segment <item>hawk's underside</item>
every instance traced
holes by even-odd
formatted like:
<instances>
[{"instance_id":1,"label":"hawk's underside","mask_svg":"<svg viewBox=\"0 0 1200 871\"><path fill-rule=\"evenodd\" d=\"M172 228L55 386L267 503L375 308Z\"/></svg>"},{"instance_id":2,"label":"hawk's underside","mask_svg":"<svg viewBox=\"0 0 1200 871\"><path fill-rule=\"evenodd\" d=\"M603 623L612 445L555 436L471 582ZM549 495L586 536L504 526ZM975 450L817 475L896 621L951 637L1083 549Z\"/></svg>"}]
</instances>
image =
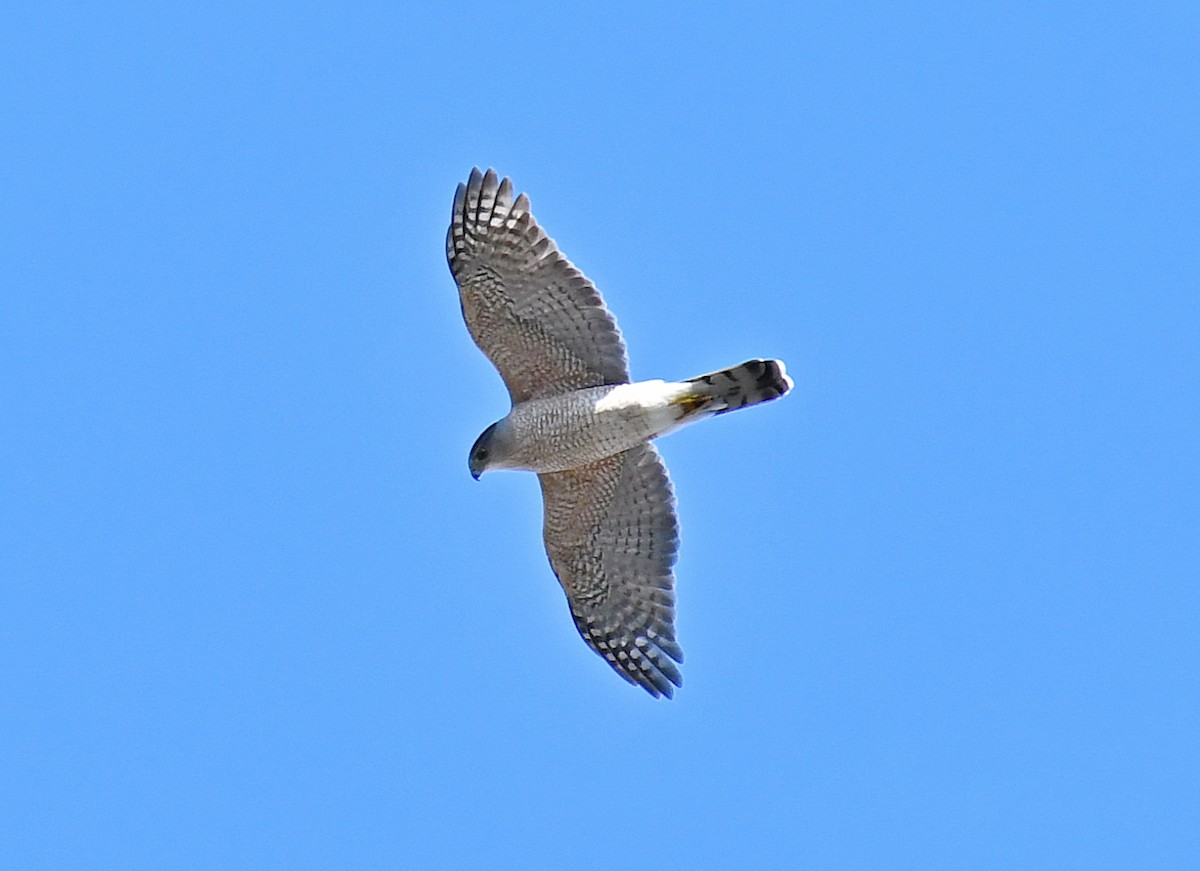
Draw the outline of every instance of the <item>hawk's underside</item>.
<instances>
[{"instance_id":1,"label":"hawk's underside","mask_svg":"<svg viewBox=\"0 0 1200 871\"><path fill-rule=\"evenodd\" d=\"M526 195L515 197L509 179L475 169L456 193L446 246L450 267L459 287L463 316L474 340L500 372L514 405L510 415L485 431L471 451L472 474L494 467L538 471L544 502L544 543L551 564L566 594L576 626L586 642L624 678L656 696L670 696L681 681L682 652L674 636L674 572L678 540L672 488L663 463L649 439L694 420L781 396L792 385L778 361L753 360L734 368L677 383L630 382L626 349L615 321L594 286L561 253L533 218Z\"/></svg>"}]
</instances>

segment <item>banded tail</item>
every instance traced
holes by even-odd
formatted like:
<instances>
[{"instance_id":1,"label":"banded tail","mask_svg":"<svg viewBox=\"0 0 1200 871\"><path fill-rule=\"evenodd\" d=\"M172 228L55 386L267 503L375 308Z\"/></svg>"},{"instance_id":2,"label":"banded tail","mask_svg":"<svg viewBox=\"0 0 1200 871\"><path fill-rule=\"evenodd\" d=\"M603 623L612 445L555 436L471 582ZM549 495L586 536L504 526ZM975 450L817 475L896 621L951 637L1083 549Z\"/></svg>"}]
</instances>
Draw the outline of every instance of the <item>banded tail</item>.
<instances>
[{"instance_id":1,"label":"banded tail","mask_svg":"<svg viewBox=\"0 0 1200 871\"><path fill-rule=\"evenodd\" d=\"M684 383L694 385L690 398L703 402L701 406L712 413L719 414L777 399L790 391L794 383L786 373L784 362L777 360L754 359L730 368L687 379Z\"/></svg>"}]
</instances>

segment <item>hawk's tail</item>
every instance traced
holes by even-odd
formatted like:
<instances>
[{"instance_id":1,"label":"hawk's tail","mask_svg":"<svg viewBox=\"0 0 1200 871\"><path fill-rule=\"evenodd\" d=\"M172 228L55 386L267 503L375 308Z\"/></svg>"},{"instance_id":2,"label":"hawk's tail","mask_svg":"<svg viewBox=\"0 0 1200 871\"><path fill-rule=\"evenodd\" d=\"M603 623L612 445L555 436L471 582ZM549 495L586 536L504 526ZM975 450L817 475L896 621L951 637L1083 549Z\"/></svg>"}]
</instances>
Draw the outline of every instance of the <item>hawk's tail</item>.
<instances>
[{"instance_id":1,"label":"hawk's tail","mask_svg":"<svg viewBox=\"0 0 1200 871\"><path fill-rule=\"evenodd\" d=\"M712 413L719 414L776 399L788 393L793 386L793 381L786 373L784 362L777 360L754 359L733 367L688 379L684 383L692 385L691 398L702 401L704 407Z\"/></svg>"}]
</instances>

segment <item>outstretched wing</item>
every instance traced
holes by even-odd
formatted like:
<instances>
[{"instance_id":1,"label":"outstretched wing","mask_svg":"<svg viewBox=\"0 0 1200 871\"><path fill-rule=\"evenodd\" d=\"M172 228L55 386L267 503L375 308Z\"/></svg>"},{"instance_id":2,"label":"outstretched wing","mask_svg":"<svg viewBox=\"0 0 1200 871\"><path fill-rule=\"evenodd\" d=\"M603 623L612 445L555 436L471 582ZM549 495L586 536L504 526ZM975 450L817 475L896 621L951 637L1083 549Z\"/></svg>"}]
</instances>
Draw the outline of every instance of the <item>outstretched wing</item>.
<instances>
[{"instance_id":1,"label":"outstretched wing","mask_svg":"<svg viewBox=\"0 0 1200 871\"><path fill-rule=\"evenodd\" d=\"M682 663L682 653L674 634L674 580L672 568L677 555L678 535L672 488L664 465L655 448L649 443L574 470L539 475L544 499L544 539L549 560L563 588L579 633L623 678L646 689L651 695L671 697L683 680L675 663Z\"/></svg>"},{"instance_id":2,"label":"outstretched wing","mask_svg":"<svg viewBox=\"0 0 1200 871\"><path fill-rule=\"evenodd\" d=\"M624 344L616 323L593 284L561 254L532 216L528 198L523 194L514 200L510 179L499 180L491 168L484 175L474 168L467 183L458 185L446 244L449 266L459 287L463 316L474 340L499 371L514 403L580 388L629 382L628 363Z\"/></svg>"}]
</instances>

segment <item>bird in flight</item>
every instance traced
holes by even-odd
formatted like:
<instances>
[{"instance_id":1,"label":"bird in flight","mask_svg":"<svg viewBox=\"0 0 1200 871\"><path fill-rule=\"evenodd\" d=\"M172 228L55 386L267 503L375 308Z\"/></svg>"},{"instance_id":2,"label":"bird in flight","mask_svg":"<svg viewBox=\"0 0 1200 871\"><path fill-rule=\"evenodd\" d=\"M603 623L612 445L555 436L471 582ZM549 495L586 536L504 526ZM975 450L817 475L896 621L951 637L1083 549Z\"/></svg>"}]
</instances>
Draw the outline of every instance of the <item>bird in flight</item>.
<instances>
[{"instance_id":1,"label":"bird in flight","mask_svg":"<svg viewBox=\"0 0 1200 871\"><path fill-rule=\"evenodd\" d=\"M621 677L656 697L670 697L683 682L678 666L684 659L674 631L674 573L679 538L673 489L653 439L700 420L781 397L793 387L781 360L760 359L681 381L631 381L625 346L616 322L594 285L565 257L533 217L527 195L514 196L510 179L473 169L466 184L458 184L447 239L447 260L459 290L463 317L476 344L499 371L513 402L509 414L483 431L470 450L469 467L473 478L496 468L537 472L544 500L544 545L580 635Z\"/></svg>"}]
</instances>

